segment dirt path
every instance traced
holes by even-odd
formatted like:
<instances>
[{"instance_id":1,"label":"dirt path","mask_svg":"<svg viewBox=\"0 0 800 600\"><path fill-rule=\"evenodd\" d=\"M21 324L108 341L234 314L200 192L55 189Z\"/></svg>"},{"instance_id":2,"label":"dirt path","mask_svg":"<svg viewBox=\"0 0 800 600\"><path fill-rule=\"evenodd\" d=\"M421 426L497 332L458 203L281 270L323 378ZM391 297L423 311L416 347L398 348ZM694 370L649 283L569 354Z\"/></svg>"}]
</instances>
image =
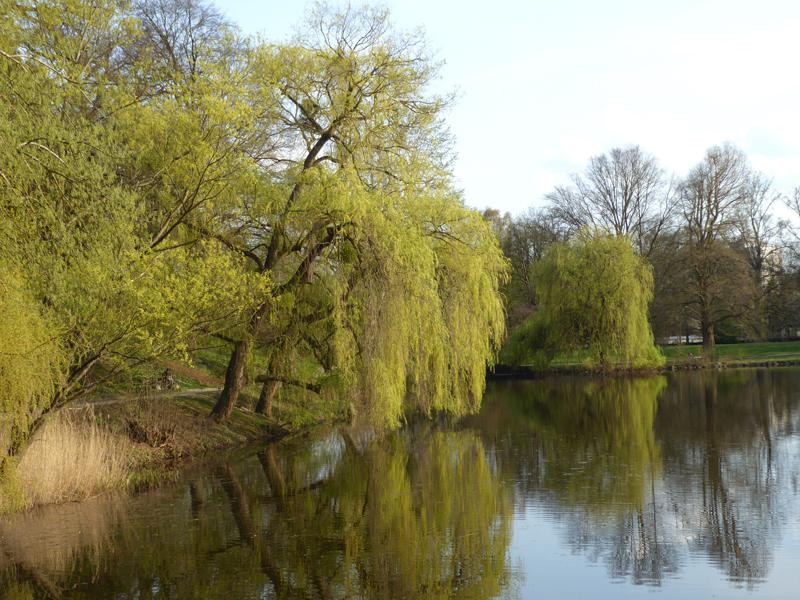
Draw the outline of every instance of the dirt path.
<instances>
[{"instance_id":1,"label":"dirt path","mask_svg":"<svg viewBox=\"0 0 800 600\"><path fill-rule=\"evenodd\" d=\"M202 369L184 364L180 362L171 360L162 360L161 364L170 369L175 374L195 381L202 385L214 387L221 387L224 383L222 379L213 375Z\"/></svg>"}]
</instances>

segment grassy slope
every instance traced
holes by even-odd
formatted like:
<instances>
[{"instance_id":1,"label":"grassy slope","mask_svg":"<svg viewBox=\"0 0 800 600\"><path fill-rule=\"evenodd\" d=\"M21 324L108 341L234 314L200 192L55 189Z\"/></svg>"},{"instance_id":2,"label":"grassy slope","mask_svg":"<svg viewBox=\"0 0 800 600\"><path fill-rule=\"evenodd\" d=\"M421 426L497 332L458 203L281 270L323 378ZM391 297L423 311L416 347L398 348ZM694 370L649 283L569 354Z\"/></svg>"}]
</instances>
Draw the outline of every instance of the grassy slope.
<instances>
[{"instance_id":1,"label":"grassy slope","mask_svg":"<svg viewBox=\"0 0 800 600\"><path fill-rule=\"evenodd\" d=\"M210 342L206 347L192 351L190 364L174 360L165 360L139 366L124 379L102 387L95 393L95 397L101 399L117 399L126 401L159 393L156 387L167 367L171 370L175 383L182 392L222 387L230 355L230 345ZM316 395L288 386L281 386L273 402L274 425L290 431L322 421L336 420L342 417L340 406ZM232 419L238 419L240 414L247 414L254 409L261 390L261 384L250 382L241 392L237 408ZM295 374L299 379L313 381L316 374L314 366L299 362L294 365ZM251 373L260 373L267 361L264 353L256 348L252 357ZM208 415L214 402L210 395L205 395L202 408L198 403L193 409L199 414Z\"/></svg>"}]
</instances>

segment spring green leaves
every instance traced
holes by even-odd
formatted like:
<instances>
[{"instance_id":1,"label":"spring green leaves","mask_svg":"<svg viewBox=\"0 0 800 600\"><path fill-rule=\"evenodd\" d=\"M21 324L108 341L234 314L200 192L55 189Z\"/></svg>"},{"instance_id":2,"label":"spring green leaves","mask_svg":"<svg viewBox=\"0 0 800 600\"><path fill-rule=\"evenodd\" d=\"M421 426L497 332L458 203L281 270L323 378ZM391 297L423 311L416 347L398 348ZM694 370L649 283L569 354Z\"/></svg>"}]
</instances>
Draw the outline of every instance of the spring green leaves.
<instances>
[{"instance_id":1,"label":"spring green leaves","mask_svg":"<svg viewBox=\"0 0 800 600\"><path fill-rule=\"evenodd\" d=\"M610 367L645 368L663 365L663 357L655 346L648 319L648 307L653 295L652 269L643 258L635 253L628 238L585 230L570 241L551 245L542 260L533 265L533 277L540 306L509 342L509 354L518 360L532 359L538 366L547 366L556 355L579 351L585 352L587 366L605 369Z\"/></svg>"}]
</instances>

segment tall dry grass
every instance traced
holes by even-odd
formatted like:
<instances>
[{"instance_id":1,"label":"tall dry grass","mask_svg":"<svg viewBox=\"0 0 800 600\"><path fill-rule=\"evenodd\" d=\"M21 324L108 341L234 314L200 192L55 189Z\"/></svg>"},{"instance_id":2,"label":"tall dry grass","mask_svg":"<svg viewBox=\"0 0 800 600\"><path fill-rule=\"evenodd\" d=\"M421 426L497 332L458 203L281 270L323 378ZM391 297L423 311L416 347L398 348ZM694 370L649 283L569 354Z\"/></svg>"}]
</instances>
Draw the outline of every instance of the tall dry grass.
<instances>
[{"instance_id":1,"label":"tall dry grass","mask_svg":"<svg viewBox=\"0 0 800 600\"><path fill-rule=\"evenodd\" d=\"M128 437L98 425L91 408L77 410L62 411L50 418L33 437L22 456L17 468L18 480L28 506L85 499L106 490L122 487L126 484L131 471L131 457L135 455L135 446Z\"/></svg>"}]
</instances>

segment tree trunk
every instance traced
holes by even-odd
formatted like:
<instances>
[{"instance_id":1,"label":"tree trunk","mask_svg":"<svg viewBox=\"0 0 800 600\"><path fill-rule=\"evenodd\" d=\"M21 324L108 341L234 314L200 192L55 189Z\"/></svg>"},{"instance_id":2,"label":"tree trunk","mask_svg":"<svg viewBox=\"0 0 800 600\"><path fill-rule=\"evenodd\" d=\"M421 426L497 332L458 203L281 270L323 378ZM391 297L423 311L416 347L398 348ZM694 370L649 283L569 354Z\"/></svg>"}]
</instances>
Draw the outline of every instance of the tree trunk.
<instances>
[{"instance_id":1,"label":"tree trunk","mask_svg":"<svg viewBox=\"0 0 800 600\"><path fill-rule=\"evenodd\" d=\"M211 416L218 420L226 420L230 415L238 399L239 393L246 383L246 369L250 340L237 341L226 372L225 384L223 391L212 412ZM273 297L278 296L285 291L303 283L310 272L315 262L336 237L337 229L332 223L325 228L325 235L313 245L290 278L285 282L273 290ZM271 305L266 300L255 310L248 323L247 332L252 339L257 335L260 323ZM270 255L266 262L265 269L273 267L280 253L278 237L274 236L269 251ZM316 147L309 156L316 156L320 149ZM292 194L299 193L299 184L294 187ZM330 140L330 134L326 133L322 137ZM324 145L325 140L317 143Z\"/></svg>"},{"instance_id":2,"label":"tree trunk","mask_svg":"<svg viewBox=\"0 0 800 600\"><path fill-rule=\"evenodd\" d=\"M263 384L256 409L256 413L265 415L270 418L272 417L272 412L273 400L276 393L280 386L280 382L276 381L268 381Z\"/></svg>"},{"instance_id":3,"label":"tree trunk","mask_svg":"<svg viewBox=\"0 0 800 600\"><path fill-rule=\"evenodd\" d=\"M704 357L710 359L714 357L715 349L715 340L714 327L710 320L705 317L702 321L703 347L703 353Z\"/></svg>"},{"instance_id":4,"label":"tree trunk","mask_svg":"<svg viewBox=\"0 0 800 600\"><path fill-rule=\"evenodd\" d=\"M240 392L246 384L246 379L247 359L249 352L249 341L238 341L235 345L226 373L224 388L210 415L217 420L225 420L229 418L238 399Z\"/></svg>"}]
</instances>

